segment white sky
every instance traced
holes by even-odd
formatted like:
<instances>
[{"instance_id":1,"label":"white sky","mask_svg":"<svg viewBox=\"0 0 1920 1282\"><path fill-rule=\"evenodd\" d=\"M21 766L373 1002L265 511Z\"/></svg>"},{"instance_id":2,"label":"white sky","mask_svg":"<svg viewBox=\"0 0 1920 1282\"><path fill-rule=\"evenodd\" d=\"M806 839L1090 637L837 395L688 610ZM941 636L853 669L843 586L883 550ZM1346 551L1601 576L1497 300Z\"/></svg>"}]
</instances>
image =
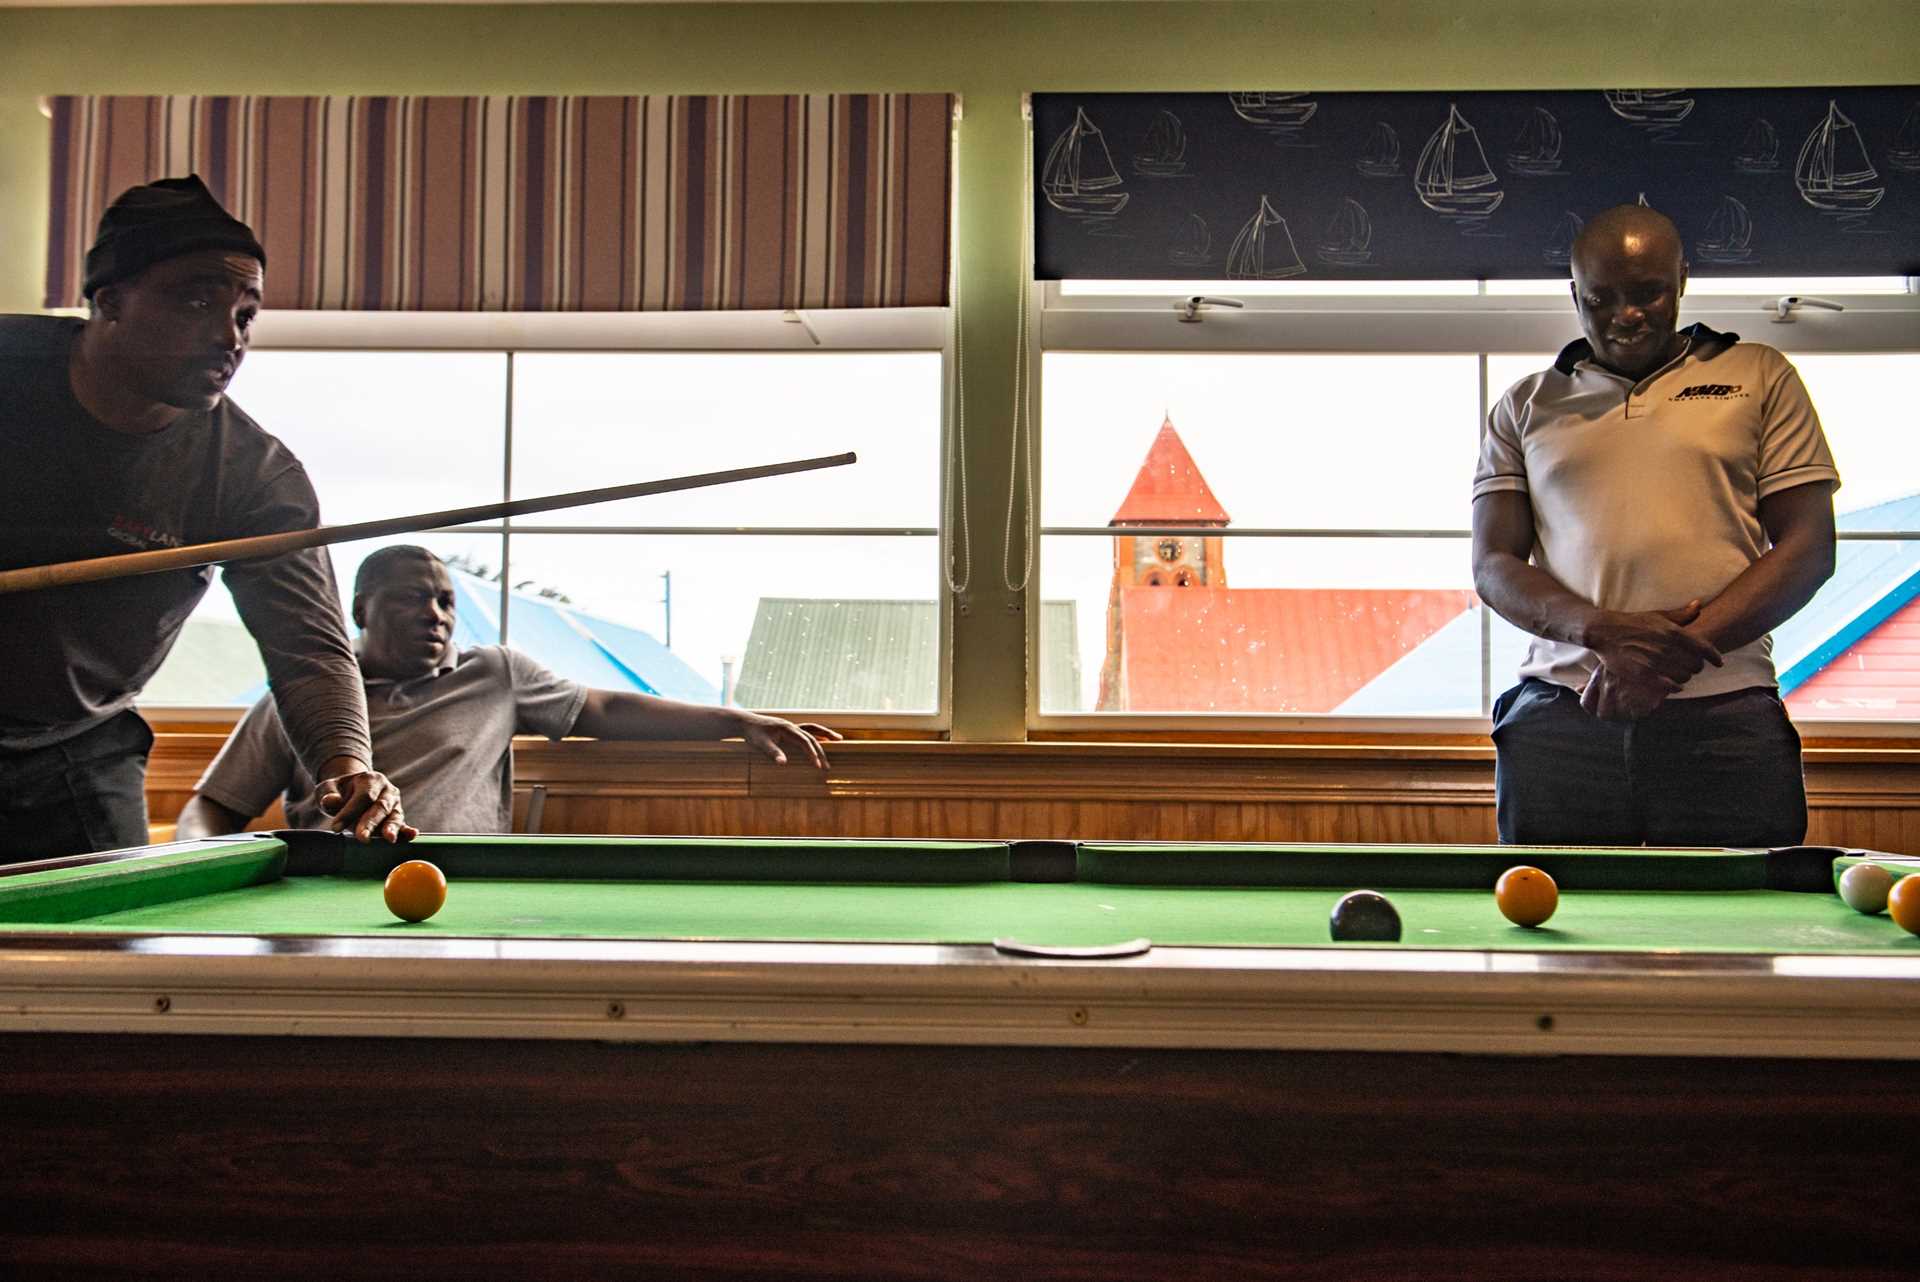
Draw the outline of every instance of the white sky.
<instances>
[{"instance_id":1,"label":"white sky","mask_svg":"<svg viewBox=\"0 0 1920 1282\"><path fill-rule=\"evenodd\" d=\"M1478 368L1474 356L1053 354L1042 365L1043 524L1105 526L1129 487L1166 412L1237 527L1466 528L1478 425ZM856 449L856 467L528 518L547 524L937 526L941 368L936 354L524 354L516 358L513 493L516 498ZM331 524L490 501L502 495L505 359L497 354L254 352L235 381L233 398L304 460ZM718 687L721 658L741 656L761 596L937 599L942 587L932 538L514 536L512 577L565 591L580 607L664 636L660 573L673 571L673 650ZM1843 512L1920 490L1912 399L1920 355L1798 357L1847 482L1838 499ZM1226 568L1234 586L1470 587L1465 540L1240 540L1226 544ZM1078 602L1083 707L1090 707L1101 656L1112 546L1106 537L1052 538L1043 547L1042 595ZM1551 358L1544 353L1489 360L1493 394ZM420 539L499 568L497 538ZM976 530L1004 521L1004 494L973 494ZM336 548L336 570L345 585L370 544ZM205 616L233 618L230 598L216 590L202 608ZM1000 571L976 546L976 575Z\"/></svg>"}]
</instances>

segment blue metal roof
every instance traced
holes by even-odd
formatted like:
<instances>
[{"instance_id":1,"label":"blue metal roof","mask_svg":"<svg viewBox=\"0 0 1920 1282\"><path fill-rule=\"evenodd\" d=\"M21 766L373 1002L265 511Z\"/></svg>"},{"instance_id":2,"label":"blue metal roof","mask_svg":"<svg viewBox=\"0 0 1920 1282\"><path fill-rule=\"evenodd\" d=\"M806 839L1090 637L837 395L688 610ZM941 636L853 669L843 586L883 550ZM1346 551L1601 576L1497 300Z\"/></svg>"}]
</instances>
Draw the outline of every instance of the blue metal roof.
<instances>
[{"instance_id":1,"label":"blue metal roof","mask_svg":"<svg viewBox=\"0 0 1920 1282\"><path fill-rule=\"evenodd\" d=\"M515 591L510 594L510 643L559 675L595 688L636 691L705 704L718 704L720 690L645 631L586 613L550 599ZM456 595L455 644L460 648L499 643L499 585L449 567Z\"/></svg>"},{"instance_id":2,"label":"blue metal roof","mask_svg":"<svg viewBox=\"0 0 1920 1282\"><path fill-rule=\"evenodd\" d=\"M1474 715L1482 714L1481 632L1482 609L1466 610L1404 655L1333 710L1336 714L1357 716ZM1514 684L1530 638L1495 615L1489 622L1491 696L1495 696Z\"/></svg>"},{"instance_id":3,"label":"blue metal roof","mask_svg":"<svg viewBox=\"0 0 1920 1282\"><path fill-rule=\"evenodd\" d=\"M1835 572L1803 609L1773 632L1774 657L1782 694L1789 693L1826 667L1920 594L1920 540L1837 543ZM1884 531L1920 529L1920 493L1836 517L1836 526L1843 531Z\"/></svg>"},{"instance_id":4,"label":"blue metal roof","mask_svg":"<svg viewBox=\"0 0 1920 1282\"><path fill-rule=\"evenodd\" d=\"M1807 605L1773 632L1773 653L1783 695L1806 682L1920 594L1920 541L1839 542L1834 574ZM1339 706L1335 711L1347 715L1478 714L1479 611L1469 611L1438 631ZM1920 529L1920 493L1836 517L1841 531L1894 531ZM1526 636L1496 617L1491 623L1493 689L1496 694L1512 684L1526 648Z\"/></svg>"}]
</instances>

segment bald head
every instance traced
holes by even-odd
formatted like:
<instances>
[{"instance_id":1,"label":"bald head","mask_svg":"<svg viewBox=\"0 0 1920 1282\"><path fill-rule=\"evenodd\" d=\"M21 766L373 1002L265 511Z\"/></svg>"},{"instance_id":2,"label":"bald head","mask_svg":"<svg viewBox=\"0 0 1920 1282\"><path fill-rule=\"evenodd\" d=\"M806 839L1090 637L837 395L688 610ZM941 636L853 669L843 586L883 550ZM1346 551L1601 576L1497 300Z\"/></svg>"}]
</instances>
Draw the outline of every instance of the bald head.
<instances>
[{"instance_id":1,"label":"bald head","mask_svg":"<svg viewBox=\"0 0 1920 1282\"><path fill-rule=\"evenodd\" d=\"M1595 362L1637 381L1675 359L1686 343L1677 330L1678 303L1685 290L1687 270L1680 234L1669 218L1643 205L1624 205L1607 210L1587 223L1572 248L1572 295Z\"/></svg>"},{"instance_id":2,"label":"bald head","mask_svg":"<svg viewBox=\"0 0 1920 1282\"><path fill-rule=\"evenodd\" d=\"M1684 269L1684 252L1679 230L1668 217L1644 205L1632 204L1613 207L1587 222L1572 246L1572 259L1576 269L1581 262L1620 255L1669 262L1678 269Z\"/></svg>"}]
</instances>

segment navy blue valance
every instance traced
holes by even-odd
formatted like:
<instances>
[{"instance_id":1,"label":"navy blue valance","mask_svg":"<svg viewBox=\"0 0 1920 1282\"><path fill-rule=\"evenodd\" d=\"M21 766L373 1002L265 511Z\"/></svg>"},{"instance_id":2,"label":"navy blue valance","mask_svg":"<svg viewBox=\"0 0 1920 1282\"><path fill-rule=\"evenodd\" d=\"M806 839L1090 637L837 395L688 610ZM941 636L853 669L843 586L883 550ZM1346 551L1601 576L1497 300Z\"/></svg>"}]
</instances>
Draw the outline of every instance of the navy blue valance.
<instances>
[{"instance_id":1,"label":"navy blue valance","mask_svg":"<svg viewBox=\"0 0 1920 1282\"><path fill-rule=\"evenodd\" d=\"M1920 86L1866 87L1469 92L1037 93L1033 98L1036 276L1043 279L1515 279L1565 275L1570 242L1586 218L1610 206L1641 201L1675 218L1696 275L1920 275Z\"/></svg>"}]
</instances>

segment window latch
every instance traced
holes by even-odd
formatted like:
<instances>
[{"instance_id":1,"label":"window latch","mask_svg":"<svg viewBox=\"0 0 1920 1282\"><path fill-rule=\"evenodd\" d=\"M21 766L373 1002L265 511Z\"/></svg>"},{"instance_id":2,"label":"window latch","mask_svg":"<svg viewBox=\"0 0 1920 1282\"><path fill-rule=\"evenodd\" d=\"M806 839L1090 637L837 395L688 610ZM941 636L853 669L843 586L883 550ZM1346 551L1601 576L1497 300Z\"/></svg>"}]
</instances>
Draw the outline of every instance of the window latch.
<instances>
[{"instance_id":1,"label":"window latch","mask_svg":"<svg viewBox=\"0 0 1920 1282\"><path fill-rule=\"evenodd\" d=\"M1838 312L1846 310L1844 305L1832 300L1811 296L1783 295L1776 299L1773 305L1774 314L1772 318L1774 323L1795 323L1794 311L1803 307L1812 307Z\"/></svg>"},{"instance_id":2,"label":"window latch","mask_svg":"<svg viewBox=\"0 0 1920 1282\"><path fill-rule=\"evenodd\" d=\"M1230 298L1195 295L1174 304L1178 320L1184 323L1199 323L1202 309L1209 307L1228 307L1237 309L1245 307L1244 301Z\"/></svg>"}]
</instances>

